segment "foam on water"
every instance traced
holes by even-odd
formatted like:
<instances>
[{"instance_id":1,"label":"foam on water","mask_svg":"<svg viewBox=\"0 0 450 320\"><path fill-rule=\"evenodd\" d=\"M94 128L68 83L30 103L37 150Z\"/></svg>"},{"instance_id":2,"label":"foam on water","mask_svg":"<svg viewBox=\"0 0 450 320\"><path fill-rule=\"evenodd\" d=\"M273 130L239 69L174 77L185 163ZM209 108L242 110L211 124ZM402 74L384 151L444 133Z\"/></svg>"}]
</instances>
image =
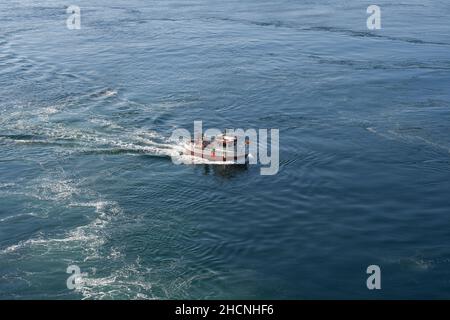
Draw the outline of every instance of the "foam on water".
<instances>
[{"instance_id":1,"label":"foam on water","mask_svg":"<svg viewBox=\"0 0 450 320\"><path fill-rule=\"evenodd\" d=\"M213 12L208 1L187 2L181 6L158 0L150 4L129 0L125 7L92 0L81 31L68 31L58 18L65 13L48 0L37 6L18 1L0 2L0 147L0 298L83 298L87 299L154 298L372 298L357 275L370 263L387 263L392 289L381 293L386 298L448 297L448 255L448 142L449 58L448 5L443 1L414 0L397 4L380 3L385 23L382 30L367 31L365 5L359 2L281 1L224 1L215 3ZM280 128L280 173L268 178L254 171L212 165L219 163L184 155L183 145L168 138L175 128L190 128L194 120L203 120L206 126L221 128ZM74 264L89 275L75 292L65 287L67 265ZM171 163L170 158L191 165L182 167Z\"/></svg>"},{"instance_id":2,"label":"foam on water","mask_svg":"<svg viewBox=\"0 0 450 320\"><path fill-rule=\"evenodd\" d=\"M366 130L379 136L389 140L394 140L402 142L409 144L415 144L413 145L422 144L443 151L450 154L450 147L441 143L433 141L429 139L422 137L418 135L414 135L402 133L398 131L390 129L382 130L372 127L367 127Z\"/></svg>"},{"instance_id":3,"label":"foam on water","mask_svg":"<svg viewBox=\"0 0 450 320\"><path fill-rule=\"evenodd\" d=\"M41 181L40 185L34 188L35 198L53 202L64 210L64 208L94 208L96 216L88 224L75 227L60 236L54 237L41 232L35 237L14 244L0 250L0 255L4 259L11 259L12 255L33 253L38 256L51 256L57 253L70 259L75 263L79 264L108 259L117 260L123 255L117 248L113 248L107 256L99 249L104 245L109 233L110 224L121 219L124 211L117 202L103 199L100 195L82 187L80 182L64 179L60 180L53 177L44 177ZM113 297L115 292L119 292L134 285L148 290L151 286L145 282L140 282L136 280L118 280L119 277L124 276L134 268L130 265L124 264L109 276L99 277L92 273L84 281L81 288L76 291L86 298L92 298ZM87 194L93 195L101 199L85 202L80 202L75 199ZM0 222L4 222L19 217L19 215L3 218ZM78 262L72 259L81 254L81 258ZM142 292L139 297L148 297Z\"/></svg>"},{"instance_id":4,"label":"foam on water","mask_svg":"<svg viewBox=\"0 0 450 320\"><path fill-rule=\"evenodd\" d=\"M233 161L213 161L183 154L185 151L182 146L182 142L177 142L160 135L156 131L137 129L128 129L110 120L106 120L99 118L91 118L89 121L94 124L99 124L104 128L121 130L119 133L110 133L93 129L89 130L78 128L69 127L60 123L53 123L49 121L44 121L37 125L25 124L22 119L24 115L20 114L20 120L13 122L9 122L8 125L11 129L20 130L27 133L33 132L36 137L32 139L26 139L19 137L3 136L2 139L8 141L19 144L30 145L39 145L58 146L65 149L70 153L99 153L112 154L120 152L139 153L155 156L167 157L172 158L184 164L215 164L228 165L233 164ZM47 107L40 110L42 111L33 111L26 116L30 117L43 114L51 115L57 112L52 106L50 112ZM13 116L19 118L19 113Z\"/></svg>"}]
</instances>

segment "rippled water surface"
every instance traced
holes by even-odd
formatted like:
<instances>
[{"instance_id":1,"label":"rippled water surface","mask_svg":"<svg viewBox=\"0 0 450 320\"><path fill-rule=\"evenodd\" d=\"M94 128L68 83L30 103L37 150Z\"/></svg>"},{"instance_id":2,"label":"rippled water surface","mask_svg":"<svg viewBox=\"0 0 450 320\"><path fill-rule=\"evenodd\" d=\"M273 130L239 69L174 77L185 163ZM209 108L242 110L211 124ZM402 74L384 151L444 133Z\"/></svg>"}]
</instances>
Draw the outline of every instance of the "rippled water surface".
<instances>
[{"instance_id":1,"label":"rippled water surface","mask_svg":"<svg viewBox=\"0 0 450 320\"><path fill-rule=\"evenodd\" d=\"M81 7L81 30L66 29L66 1L16 1L0 2L0 298L30 299L221 298L450 298L450 30L448 1L435 0L377 1L382 10L382 30L369 31L366 27L368 1L286 0L90 1L80 0L75 3ZM244 168L173 164L170 157L178 150L169 137L176 127L192 130L193 120L202 120L205 128L280 128L280 169L277 175L261 177L258 165ZM366 290L366 268L373 263L382 268L382 291ZM66 286L68 265L78 265L87 276L79 289L70 291Z\"/></svg>"}]
</instances>

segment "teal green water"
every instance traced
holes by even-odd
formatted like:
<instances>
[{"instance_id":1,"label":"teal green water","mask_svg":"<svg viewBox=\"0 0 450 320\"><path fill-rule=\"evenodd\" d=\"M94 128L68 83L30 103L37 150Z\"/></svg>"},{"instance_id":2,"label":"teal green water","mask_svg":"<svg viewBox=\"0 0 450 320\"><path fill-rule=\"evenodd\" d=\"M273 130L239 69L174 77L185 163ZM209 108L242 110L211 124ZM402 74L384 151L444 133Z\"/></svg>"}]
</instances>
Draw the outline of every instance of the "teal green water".
<instances>
[{"instance_id":1,"label":"teal green water","mask_svg":"<svg viewBox=\"0 0 450 320\"><path fill-rule=\"evenodd\" d=\"M450 121L450 30L448 1L408 0L394 5L381 0L382 30L368 31L366 25L368 1L205 1L81 1L81 30L67 30L65 3L58 1L10 1L0 4L0 299L158 299L259 298L282 299L337 298L450 298ZM280 171L274 176L262 176L258 165L239 168L204 165L174 165L171 160L176 145L168 139L175 128L192 129L194 120L202 120L205 128L278 128L280 132ZM375 263L382 269L382 290L370 292L366 287L366 268ZM66 267L76 264L86 275L80 289L68 290Z\"/></svg>"}]
</instances>

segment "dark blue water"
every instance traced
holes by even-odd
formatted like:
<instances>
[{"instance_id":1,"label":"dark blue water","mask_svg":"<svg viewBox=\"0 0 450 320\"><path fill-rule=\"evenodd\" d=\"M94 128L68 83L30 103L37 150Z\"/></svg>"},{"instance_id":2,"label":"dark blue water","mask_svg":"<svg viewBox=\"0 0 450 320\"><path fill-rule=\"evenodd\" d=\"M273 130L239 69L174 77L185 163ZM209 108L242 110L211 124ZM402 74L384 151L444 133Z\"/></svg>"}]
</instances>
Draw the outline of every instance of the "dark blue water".
<instances>
[{"instance_id":1,"label":"dark blue water","mask_svg":"<svg viewBox=\"0 0 450 320\"><path fill-rule=\"evenodd\" d=\"M382 11L382 30L368 31L366 25L368 1L219 0L159 1L74 1L81 9L81 30L66 29L66 1L18 1L1 2L0 8L0 298L28 299L225 298L450 298L450 30L448 1L433 0L377 1ZM175 128L193 129L193 120L202 120L205 128L278 128L280 132L280 171L274 176L261 176L258 164L243 168L173 164L169 156L175 147L168 139ZM68 290L66 267L76 265L87 274L80 289ZM375 263L382 269L382 290L368 291L366 268Z\"/></svg>"}]
</instances>

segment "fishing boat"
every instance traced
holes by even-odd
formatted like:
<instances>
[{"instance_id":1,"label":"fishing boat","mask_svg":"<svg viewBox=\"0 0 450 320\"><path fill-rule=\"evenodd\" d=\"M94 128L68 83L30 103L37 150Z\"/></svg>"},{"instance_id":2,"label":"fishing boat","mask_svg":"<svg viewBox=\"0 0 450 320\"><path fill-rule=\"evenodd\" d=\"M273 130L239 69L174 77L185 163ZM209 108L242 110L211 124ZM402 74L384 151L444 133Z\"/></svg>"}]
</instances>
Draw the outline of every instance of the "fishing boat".
<instances>
[{"instance_id":1,"label":"fishing boat","mask_svg":"<svg viewBox=\"0 0 450 320\"><path fill-rule=\"evenodd\" d=\"M193 139L184 143L183 148L183 154L221 164L246 164L249 155L248 148L244 148L244 151L239 153L238 142L238 137L223 134L207 138L203 136L197 139ZM246 139L245 144L250 143Z\"/></svg>"}]
</instances>

